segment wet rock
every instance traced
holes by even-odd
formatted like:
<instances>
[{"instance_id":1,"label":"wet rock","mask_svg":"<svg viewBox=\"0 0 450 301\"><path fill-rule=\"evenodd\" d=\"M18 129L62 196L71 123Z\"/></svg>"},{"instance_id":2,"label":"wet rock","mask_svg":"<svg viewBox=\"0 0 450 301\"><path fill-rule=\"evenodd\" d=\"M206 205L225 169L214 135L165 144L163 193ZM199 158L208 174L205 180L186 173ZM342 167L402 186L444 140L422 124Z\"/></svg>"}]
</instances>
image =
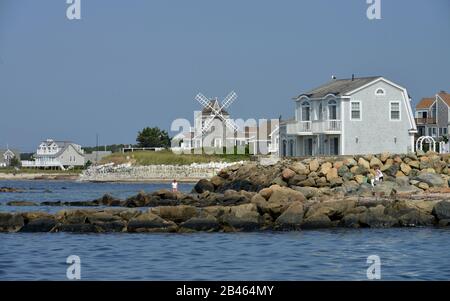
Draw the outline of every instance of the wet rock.
<instances>
[{"instance_id":1,"label":"wet rock","mask_svg":"<svg viewBox=\"0 0 450 301\"><path fill-rule=\"evenodd\" d=\"M0 232L16 232L20 230L24 225L24 220L22 216L20 214L16 213L4 213L0 212Z\"/></svg>"},{"instance_id":2,"label":"wet rock","mask_svg":"<svg viewBox=\"0 0 450 301\"><path fill-rule=\"evenodd\" d=\"M40 217L42 218L38 218L30 220L24 225L20 231L23 232L50 232L56 226L56 222L54 218L52 217Z\"/></svg>"},{"instance_id":3,"label":"wet rock","mask_svg":"<svg viewBox=\"0 0 450 301\"><path fill-rule=\"evenodd\" d=\"M151 207L150 212L166 220L172 221L176 223L184 222L198 215L198 210L196 207L185 205L179 205L177 206L164 206L152 208Z\"/></svg>"},{"instance_id":4,"label":"wet rock","mask_svg":"<svg viewBox=\"0 0 450 301\"><path fill-rule=\"evenodd\" d=\"M207 214L202 214L201 216L197 217L193 217L182 223L181 222L180 228L182 229L186 229L196 231L214 232L220 230L220 225L218 221L214 216Z\"/></svg>"},{"instance_id":5,"label":"wet rock","mask_svg":"<svg viewBox=\"0 0 450 301\"><path fill-rule=\"evenodd\" d=\"M380 228L391 227L397 224L398 224L398 220L395 218L385 214L384 212L385 208L383 205L379 205L375 207L369 208L367 212L360 214L360 224L366 226L373 228Z\"/></svg>"},{"instance_id":6,"label":"wet rock","mask_svg":"<svg viewBox=\"0 0 450 301\"><path fill-rule=\"evenodd\" d=\"M8 206L38 206L38 204L34 202L28 201L11 201L6 204Z\"/></svg>"},{"instance_id":7,"label":"wet rock","mask_svg":"<svg viewBox=\"0 0 450 301\"><path fill-rule=\"evenodd\" d=\"M94 201L100 205L105 206L120 206L121 204L121 200L116 198L109 194L104 194L102 197Z\"/></svg>"},{"instance_id":8,"label":"wet rock","mask_svg":"<svg viewBox=\"0 0 450 301\"><path fill-rule=\"evenodd\" d=\"M174 232L177 230L177 226L174 222L166 220L150 212L146 212L130 220L127 228L128 232Z\"/></svg>"},{"instance_id":9,"label":"wet rock","mask_svg":"<svg viewBox=\"0 0 450 301\"><path fill-rule=\"evenodd\" d=\"M441 201L435 204L435 205L432 211L432 214L438 218L440 220L446 219L450 219L450 201L444 200L446 201Z\"/></svg>"},{"instance_id":10,"label":"wet rock","mask_svg":"<svg viewBox=\"0 0 450 301\"><path fill-rule=\"evenodd\" d=\"M258 214L256 204L245 204L243 205L239 205L234 207L230 207L229 213L225 213L220 219L222 223L229 227L231 231L248 231L255 230L259 229L262 222L262 217Z\"/></svg>"},{"instance_id":11,"label":"wet rock","mask_svg":"<svg viewBox=\"0 0 450 301\"><path fill-rule=\"evenodd\" d=\"M276 219L275 224L275 228L283 230L295 230L300 229L303 219L304 211L302 202L294 202Z\"/></svg>"},{"instance_id":12,"label":"wet rock","mask_svg":"<svg viewBox=\"0 0 450 301\"><path fill-rule=\"evenodd\" d=\"M23 190L18 188L8 187L0 187L0 192L9 193L23 192Z\"/></svg>"},{"instance_id":13,"label":"wet rock","mask_svg":"<svg viewBox=\"0 0 450 301\"><path fill-rule=\"evenodd\" d=\"M124 207L131 207L129 208L138 207L142 207L146 206L149 202L150 198L145 192L141 191L135 196L134 196L127 198L123 204Z\"/></svg>"},{"instance_id":14,"label":"wet rock","mask_svg":"<svg viewBox=\"0 0 450 301\"><path fill-rule=\"evenodd\" d=\"M324 214L317 214L307 217L303 222L301 228L306 229L311 229L328 228L332 227L332 223L328 216Z\"/></svg>"},{"instance_id":15,"label":"wet rock","mask_svg":"<svg viewBox=\"0 0 450 301\"><path fill-rule=\"evenodd\" d=\"M219 176L213 176L210 181L214 186L216 188L221 186L225 183L225 179Z\"/></svg>"},{"instance_id":16,"label":"wet rock","mask_svg":"<svg viewBox=\"0 0 450 301\"><path fill-rule=\"evenodd\" d=\"M206 191L214 192L215 190L215 188L213 184L209 181L205 179L200 179L202 180L198 181L194 187L194 191L198 193L202 193Z\"/></svg>"}]
</instances>

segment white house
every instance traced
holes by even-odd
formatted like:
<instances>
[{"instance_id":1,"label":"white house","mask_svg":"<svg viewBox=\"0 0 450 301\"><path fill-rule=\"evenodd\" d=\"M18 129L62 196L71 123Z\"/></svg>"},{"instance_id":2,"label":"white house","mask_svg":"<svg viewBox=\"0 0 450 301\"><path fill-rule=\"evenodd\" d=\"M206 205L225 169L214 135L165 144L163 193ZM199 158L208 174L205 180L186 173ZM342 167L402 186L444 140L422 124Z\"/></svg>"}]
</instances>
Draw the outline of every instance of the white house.
<instances>
[{"instance_id":1,"label":"white house","mask_svg":"<svg viewBox=\"0 0 450 301\"><path fill-rule=\"evenodd\" d=\"M44 167L55 167L59 168L64 169L71 167L84 166L85 162L85 156L83 151L80 145L67 141L56 141L51 139L47 139L40 144L37 149L35 156L35 161L22 161L22 167L35 167L39 168Z\"/></svg>"},{"instance_id":2,"label":"white house","mask_svg":"<svg viewBox=\"0 0 450 301\"><path fill-rule=\"evenodd\" d=\"M411 106L411 100L405 88L381 76L344 79L337 79L333 78L330 82L295 97L295 119L280 124L280 155L285 156L345 155L362 154L373 154L385 152L398 153L405 153L409 151L414 151L414 134L418 133Z\"/></svg>"},{"instance_id":3,"label":"white house","mask_svg":"<svg viewBox=\"0 0 450 301\"><path fill-rule=\"evenodd\" d=\"M18 158L16 159L20 160L20 152L17 150L12 150L8 148L6 149L0 149L0 167L5 167L10 166L11 160L14 158Z\"/></svg>"}]
</instances>

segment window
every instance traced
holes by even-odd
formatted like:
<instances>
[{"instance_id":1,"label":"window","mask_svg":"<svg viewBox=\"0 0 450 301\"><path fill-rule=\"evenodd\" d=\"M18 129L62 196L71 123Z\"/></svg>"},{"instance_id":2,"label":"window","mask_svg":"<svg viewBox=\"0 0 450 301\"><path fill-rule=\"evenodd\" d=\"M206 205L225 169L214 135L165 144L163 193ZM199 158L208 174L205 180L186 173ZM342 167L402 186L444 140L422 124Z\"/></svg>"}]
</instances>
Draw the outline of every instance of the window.
<instances>
[{"instance_id":1,"label":"window","mask_svg":"<svg viewBox=\"0 0 450 301\"><path fill-rule=\"evenodd\" d=\"M330 100L328 103L328 112L329 114L328 119L331 120L337 120L337 104L335 100Z\"/></svg>"},{"instance_id":2,"label":"window","mask_svg":"<svg viewBox=\"0 0 450 301\"><path fill-rule=\"evenodd\" d=\"M304 121L310 121L310 106L309 102L306 101L302 103L302 116L301 120Z\"/></svg>"},{"instance_id":3,"label":"window","mask_svg":"<svg viewBox=\"0 0 450 301\"><path fill-rule=\"evenodd\" d=\"M357 101L352 101L351 104L351 120L361 120L361 102Z\"/></svg>"},{"instance_id":4,"label":"window","mask_svg":"<svg viewBox=\"0 0 450 301\"><path fill-rule=\"evenodd\" d=\"M376 89L375 94L377 96L384 96L385 94L385 90L381 88L377 88L379 89Z\"/></svg>"},{"instance_id":5,"label":"window","mask_svg":"<svg viewBox=\"0 0 450 301\"><path fill-rule=\"evenodd\" d=\"M390 120L400 120L400 102L390 102Z\"/></svg>"},{"instance_id":6,"label":"window","mask_svg":"<svg viewBox=\"0 0 450 301\"><path fill-rule=\"evenodd\" d=\"M430 136L435 137L437 136L437 131L435 127L433 127L432 130L432 135Z\"/></svg>"},{"instance_id":7,"label":"window","mask_svg":"<svg viewBox=\"0 0 450 301\"><path fill-rule=\"evenodd\" d=\"M447 128L443 128L443 135L447 135Z\"/></svg>"}]
</instances>

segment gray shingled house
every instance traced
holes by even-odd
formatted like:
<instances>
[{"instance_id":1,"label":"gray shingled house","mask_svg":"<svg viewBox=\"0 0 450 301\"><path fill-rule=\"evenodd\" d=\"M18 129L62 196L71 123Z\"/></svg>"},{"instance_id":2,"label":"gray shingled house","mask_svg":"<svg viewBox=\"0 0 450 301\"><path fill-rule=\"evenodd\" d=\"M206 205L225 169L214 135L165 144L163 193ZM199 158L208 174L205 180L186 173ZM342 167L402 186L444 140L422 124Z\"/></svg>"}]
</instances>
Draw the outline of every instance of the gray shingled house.
<instances>
[{"instance_id":1,"label":"gray shingled house","mask_svg":"<svg viewBox=\"0 0 450 301\"><path fill-rule=\"evenodd\" d=\"M360 154L374 154L383 152L404 153L414 150L414 135L417 130L411 106L411 100L405 88L380 76L345 79L333 79L329 82L310 91L301 94L295 97L295 119L284 123L280 127L280 155L285 156L347 155Z\"/></svg>"}]
</instances>

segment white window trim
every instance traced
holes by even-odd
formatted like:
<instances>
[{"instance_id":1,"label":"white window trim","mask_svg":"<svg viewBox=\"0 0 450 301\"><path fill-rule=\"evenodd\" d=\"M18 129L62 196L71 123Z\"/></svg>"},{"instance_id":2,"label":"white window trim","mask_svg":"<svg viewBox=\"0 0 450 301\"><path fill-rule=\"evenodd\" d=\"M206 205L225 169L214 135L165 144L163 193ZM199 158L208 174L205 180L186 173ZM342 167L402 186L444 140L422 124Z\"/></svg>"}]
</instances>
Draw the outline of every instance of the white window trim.
<instances>
[{"instance_id":1,"label":"white window trim","mask_svg":"<svg viewBox=\"0 0 450 301\"><path fill-rule=\"evenodd\" d=\"M350 103L350 120L353 121L362 121L362 102L358 100L351 100ZM360 118L358 119L352 118L352 103L359 103Z\"/></svg>"},{"instance_id":2,"label":"white window trim","mask_svg":"<svg viewBox=\"0 0 450 301\"><path fill-rule=\"evenodd\" d=\"M389 120L395 122L401 121L401 102L399 101L390 101L389 104ZM399 107L399 119L392 119L391 116L392 118L391 112L392 114L392 104L394 103L398 103Z\"/></svg>"},{"instance_id":3,"label":"white window trim","mask_svg":"<svg viewBox=\"0 0 450 301\"><path fill-rule=\"evenodd\" d=\"M374 94L377 96L385 96L386 94L386 93L385 89L384 89L380 87L381 88L376 88ZM380 90L382 90L382 94L380 94L376 93Z\"/></svg>"}]
</instances>

